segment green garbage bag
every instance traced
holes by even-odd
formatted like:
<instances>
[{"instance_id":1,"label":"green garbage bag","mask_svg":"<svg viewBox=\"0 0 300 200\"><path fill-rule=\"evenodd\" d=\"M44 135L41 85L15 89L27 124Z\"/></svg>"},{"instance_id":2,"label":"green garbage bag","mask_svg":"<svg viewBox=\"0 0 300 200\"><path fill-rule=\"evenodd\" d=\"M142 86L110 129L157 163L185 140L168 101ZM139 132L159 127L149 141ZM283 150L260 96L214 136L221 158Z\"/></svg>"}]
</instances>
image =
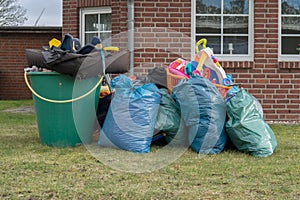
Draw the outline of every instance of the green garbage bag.
<instances>
[{"instance_id":1,"label":"green garbage bag","mask_svg":"<svg viewBox=\"0 0 300 200\"><path fill-rule=\"evenodd\" d=\"M176 135L180 126L181 117L177 107L178 107L174 100L173 99L169 94L167 89L163 88L160 91L162 95L161 99L158 113L155 125L155 129L163 132L166 133L165 139L168 144Z\"/></svg>"},{"instance_id":2,"label":"green garbage bag","mask_svg":"<svg viewBox=\"0 0 300 200\"><path fill-rule=\"evenodd\" d=\"M237 149L243 152L248 153L256 157L265 157L271 155L274 151L277 145L277 142L274 133L267 123L264 121L260 105L256 99L252 95L248 93L242 88L235 96L230 99L230 101L226 103L227 109L228 120L226 123L226 130L230 139Z\"/></svg>"}]
</instances>

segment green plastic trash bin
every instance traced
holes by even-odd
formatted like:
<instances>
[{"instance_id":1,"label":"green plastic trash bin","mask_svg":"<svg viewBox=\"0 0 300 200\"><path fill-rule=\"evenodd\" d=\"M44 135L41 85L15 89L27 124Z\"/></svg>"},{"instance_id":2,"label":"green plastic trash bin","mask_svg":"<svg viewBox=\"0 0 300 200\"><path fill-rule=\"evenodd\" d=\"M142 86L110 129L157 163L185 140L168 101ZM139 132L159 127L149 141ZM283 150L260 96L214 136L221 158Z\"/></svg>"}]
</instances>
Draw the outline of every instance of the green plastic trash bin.
<instances>
[{"instance_id":1,"label":"green plastic trash bin","mask_svg":"<svg viewBox=\"0 0 300 200\"><path fill-rule=\"evenodd\" d=\"M37 93L38 95L33 94L33 97L41 143L51 146L60 147L74 146L80 144L85 144L91 142L94 129L94 124L96 117L96 113L99 97L100 86L100 81L98 77L79 80L67 75L60 74L55 72L29 72L31 88L33 93Z\"/></svg>"}]
</instances>

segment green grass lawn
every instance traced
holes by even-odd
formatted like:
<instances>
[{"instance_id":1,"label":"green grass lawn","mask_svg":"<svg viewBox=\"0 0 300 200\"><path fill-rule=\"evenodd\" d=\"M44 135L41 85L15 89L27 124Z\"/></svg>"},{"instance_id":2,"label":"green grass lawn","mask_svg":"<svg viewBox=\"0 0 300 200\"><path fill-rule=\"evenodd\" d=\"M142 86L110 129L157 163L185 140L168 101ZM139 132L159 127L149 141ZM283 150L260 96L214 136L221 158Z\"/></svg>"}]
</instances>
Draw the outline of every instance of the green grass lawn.
<instances>
[{"instance_id":1,"label":"green grass lawn","mask_svg":"<svg viewBox=\"0 0 300 200\"><path fill-rule=\"evenodd\" d=\"M148 173L127 173L112 169L98 161L82 146L63 148L56 148L45 146L40 144L36 122L35 114L18 114L1 111L5 109L27 105L32 105L32 101L0 101L0 117L1 124L0 135L0 199L300 199L300 151L300 125L275 125L271 126L276 135L278 146L277 150L272 156L265 158L256 158L230 149L218 155L210 155L200 158L196 153L189 149L181 157L171 164L159 170Z\"/></svg>"}]
</instances>

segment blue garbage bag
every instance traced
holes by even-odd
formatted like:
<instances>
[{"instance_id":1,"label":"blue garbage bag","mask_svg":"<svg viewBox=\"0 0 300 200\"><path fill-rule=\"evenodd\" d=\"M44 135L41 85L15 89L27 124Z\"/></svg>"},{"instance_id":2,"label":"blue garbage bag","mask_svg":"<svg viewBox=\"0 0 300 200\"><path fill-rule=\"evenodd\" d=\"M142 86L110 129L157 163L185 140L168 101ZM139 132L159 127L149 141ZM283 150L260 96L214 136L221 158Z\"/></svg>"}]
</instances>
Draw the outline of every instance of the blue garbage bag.
<instances>
[{"instance_id":1,"label":"blue garbage bag","mask_svg":"<svg viewBox=\"0 0 300 200\"><path fill-rule=\"evenodd\" d=\"M213 84L207 79L197 76L199 77L193 77L189 79L182 79L173 89L173 96L177 103L179 104L181 112L181 116L187 128L189 137L189 141L193 150L196 152L206 154L211 154L220 153L224 148L227 140L227 136L225 131L226 109L226 105L221 95Z\"/></svg>"},{"instance_id":2,"label":"blue garbage bag","mask_svg":"<svg viewBox=\"0 0 300 200\"><path fill-rule=\"evenodd\" d=\"M277 145L275 134L269 126L264 120L261 106L255 97L254 97L245 90L241 89L236 95L231 98L229 102L227 102L227 110L228 120L226 124L226 130L230 139L237 149L243 152L248 153L256 157L265 157L271 155L274 151Z\"/></svg>"},{"instance_id":3,"label":"blue garbage bag","mask_svg":"<svg viewBox=\"0 0 300 200\"><path fill-rule=\"evenodd\" d=\"M98 144L102 146L109 146L139 153L145 153L150 152L150 147L154 130L155 123L160 103L161 96L160 91L154 84L150 83L140 86L133 86L131 79L124 75L120 75L111 81L111 87L115 89L115 93L111 103L100 134Z\"/></svg>"}]
</instances>

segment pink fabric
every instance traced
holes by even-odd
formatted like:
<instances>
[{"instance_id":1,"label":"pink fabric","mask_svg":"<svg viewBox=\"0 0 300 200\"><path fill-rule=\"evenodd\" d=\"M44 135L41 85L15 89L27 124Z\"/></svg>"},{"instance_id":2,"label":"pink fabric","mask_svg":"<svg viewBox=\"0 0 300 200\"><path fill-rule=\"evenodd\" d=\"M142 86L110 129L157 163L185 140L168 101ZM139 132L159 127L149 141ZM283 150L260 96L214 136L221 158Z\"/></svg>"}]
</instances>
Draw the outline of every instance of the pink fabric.
<instances>
[{"instance_id":1,"label":"pink fabric","mask_svg":"<svg viewBox=\"0 0 300 200\"><path fill-rule=\"evenodd\" d=\"M190 78L188 75L176 69L172 68L169 67L170 74L171 73L177 75L182 76L186 78Z\"/></svg>"}]
</instances>

